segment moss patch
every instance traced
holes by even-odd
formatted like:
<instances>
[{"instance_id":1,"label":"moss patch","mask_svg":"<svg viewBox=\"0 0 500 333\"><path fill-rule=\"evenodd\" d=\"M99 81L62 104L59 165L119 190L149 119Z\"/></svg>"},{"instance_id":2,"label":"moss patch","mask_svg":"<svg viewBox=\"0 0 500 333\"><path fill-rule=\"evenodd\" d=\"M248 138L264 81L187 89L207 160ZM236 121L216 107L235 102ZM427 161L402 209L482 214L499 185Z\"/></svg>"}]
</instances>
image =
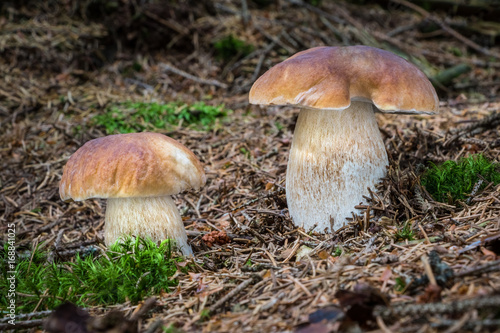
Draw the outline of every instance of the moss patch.
<instances>
[{"instance_id":1,"label":"moss patch","mask_svg":"<svg viewBox=\"0 0 500 333\"><path fill-rule=\"evenodd\" d=\"M456 200L465 200L472 192L474 187L482 177L487 181L482 184L479 189L484 188L489 181L496 185L500 183L500 179L499 164L489 161L482 155L471 155L456 162L451 160L438 165L431 163L429 167L424 173L421 178L421 183L436 201L452 204L456 204Z\"/></svg>"},{"instance_id":2,"label":"moss patch","mask_svg":"<svg viewBox=\"0 0 500 333\"><path fill-rule=\"evenodd\" d=\"M162 242L159 246L154 242L137 238L136 240L127 239L112 245L105 255L100 255L101 252L89 253L85 256L76 255L75 261L47 263L48 253L35 249L28 258L18 259L16 270L16 290L17 294L16 308L19 313L29 313L35 309L40 310L52 309L66 301L70 301L82 307L122 303L128 301L135 303L150 295L167 291L178 283L171 278L177 270L175 263L182 259L171 257L171 245L169 241ZM2 277L0 281L0 290L8 290L7 271L2 266ZM8 300L4 292L0 297L0 308L6 308ZM3 251L0 256L2 262L6 261L7 251Z\"/></svg>"},{"instance_id":3,"label":"moss patch","mask_svg":"<svg viewBox=\"0 0 500 333\"><path fill-rule=\"evenodd\" d=\"M233 35L229 35L213 43L218 58L225 61L229 61L235 57L241 58L248 55L254 50L254 46L234 37Z\"/></svg>"},{"instance_id":4,"label":"moss patch","mask_svg":"<svg viewBox=\"0 0 500 333\"><path fill-rule=\"evenodd\" d=\"M223 105L213 106L200 102L190 105L179 102L173 102L165 104L140 102L136 103L128 102L113 105L107 109L105 113L97 116L93 120L90 124L104 127L107 134L129 133L134 132L153 131L179 125L181 121L184 126L193 126L198 129L209 129L215 124L217 120L226 117L231 110L226 109Z\"/></svg>"}]
</instances>

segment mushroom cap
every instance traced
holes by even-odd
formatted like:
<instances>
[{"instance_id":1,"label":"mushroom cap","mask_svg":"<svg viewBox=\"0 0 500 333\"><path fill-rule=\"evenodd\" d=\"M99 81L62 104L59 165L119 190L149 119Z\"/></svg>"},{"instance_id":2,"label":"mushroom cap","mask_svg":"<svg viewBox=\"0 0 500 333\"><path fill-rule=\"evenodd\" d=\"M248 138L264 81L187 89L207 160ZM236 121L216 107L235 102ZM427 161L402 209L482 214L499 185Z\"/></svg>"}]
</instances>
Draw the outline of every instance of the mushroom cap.
<instances>
[{"instance_id":1,"label":"mushroom cap","mask_svg":"<svg viewBox=\"0 0 500 333\"><path fill-rule=\"evenodd\" d=\"M108 198L147 197L173 195L189 188L197 189L203 185L206 180L202 165L193 153L187 148L178 142L162 134L145 132L136 133L112 135L92 140L86 143L72 155L65 166L59 188L60 195L63 200L71 199L79 201L91 198Z\"/></svg>"},{"instance_id":2,"label":"mushroom cap","mask_svg":"<svg viewBox=\"0 0 500 333\"><path fill-rule=\"evenodd\" d=\"M415 114L425 113L430 114L437 113L439 100L434 88L426 76L415 66L404 59L388 51L366 46L348 46L344 47L318 47L300 52L273 67L261 76L253 85L249 94L249 100L251 104L294 105L307 108L337 110L342 110L348 108L351 100L372 102L381 112Z\"/></svg>"}]
</instances>

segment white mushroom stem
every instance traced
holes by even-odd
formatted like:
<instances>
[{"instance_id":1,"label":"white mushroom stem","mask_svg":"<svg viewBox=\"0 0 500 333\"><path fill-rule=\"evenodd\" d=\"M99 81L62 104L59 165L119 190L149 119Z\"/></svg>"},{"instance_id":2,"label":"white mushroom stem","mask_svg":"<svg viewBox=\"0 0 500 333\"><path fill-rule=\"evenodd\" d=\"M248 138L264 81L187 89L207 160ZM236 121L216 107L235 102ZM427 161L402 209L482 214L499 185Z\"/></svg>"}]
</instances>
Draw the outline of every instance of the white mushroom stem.
<instances>
[{"instance_id":1,"label":"white mushroom stem","mask_svg":"<svg viewBox=\"0 0 500 333\"><path fill-rule=\"evenodd\" d=\"M315 230L323 232L326 228L330 231L335 231L344 225L347 217L352 217L351 212L356 212L354 206L365 201L362 195L368 195L368 187L374 190L374 185L385 175L388 159L384 144L375 117L372 104L363 102L352 102L350 107L342 111L311 109L302 109L299 115L295 130L287 169L286 192L288 207L294 223L307 229L317 225Z\"/></svg>"},{"instance_id":2,"label":"white mushroom stem","mask_svg":"<svg viewBox=\"0 0 500 333\"><path fill-rule=\"evenodd\" d=\"M187 235L179 212L175 204L170 196L163 196L159 197L110 198L107 202L104 231L105 241L108 246L113 243L123 235L139 236L144 238L148 237L154 241L160 241L168 239L174 240L177 246L185 256L192 256L193 252L187 241Z\"/></svg>"}]
</instances>

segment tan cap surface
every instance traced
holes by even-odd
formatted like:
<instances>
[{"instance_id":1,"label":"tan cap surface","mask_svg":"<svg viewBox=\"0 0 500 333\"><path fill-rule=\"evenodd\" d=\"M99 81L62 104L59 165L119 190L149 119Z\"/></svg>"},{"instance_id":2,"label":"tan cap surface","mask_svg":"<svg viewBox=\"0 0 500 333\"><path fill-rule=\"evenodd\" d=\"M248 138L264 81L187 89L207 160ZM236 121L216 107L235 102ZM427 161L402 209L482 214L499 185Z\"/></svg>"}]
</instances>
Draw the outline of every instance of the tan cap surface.
<instances>
[{"instance_id":1,"label":"tan cap surface","mask_svg":"<svg viewBox=\"0 0 500 333\"><path fill-rule=\"evenodd\" d=\"M402 58L390 52L367 46L349 46L345 47L318 47L300 52L273 67L260 77L252 86L249 96L250 104L294 105L311 108L341 110L350 106L350 100L370 101L380 110L384 112L419 113L436 113L438 109L438 97L432 85L426 76L416 67Z\"/></svg>"},{"instance_id":2,"label":"tan cap surface","mask_svg":"<svg viewBox=\"0 0 500 333\"><path fill-rule=\"evenodd\" d=\"M150 197L176 194L188 188L200 188L206 180L202 165L191 151L178 142L162 134L145 132L137 133L112 135L92 140L86 143L72 155L65 166L59 188L61 199L66 200L71 198L77 201L94 198Z\"/></svg>"}]
</instances>

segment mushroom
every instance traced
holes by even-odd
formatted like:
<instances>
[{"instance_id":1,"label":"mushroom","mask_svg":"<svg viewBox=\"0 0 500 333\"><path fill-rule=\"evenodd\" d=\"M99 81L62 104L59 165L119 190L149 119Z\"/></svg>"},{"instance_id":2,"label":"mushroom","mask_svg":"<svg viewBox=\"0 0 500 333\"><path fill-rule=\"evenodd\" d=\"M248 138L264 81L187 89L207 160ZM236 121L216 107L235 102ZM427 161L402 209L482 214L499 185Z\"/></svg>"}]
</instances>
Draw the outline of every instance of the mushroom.
<instances>
[{"instance_id":1,"label":"mushroom","mask_svg":"<svg viewBox=\"0 0 500 333\"><path fill-rule=\"evenodd\" d=\"M147 237L155 241L173 239L184 255L192 255L192 250L187 241L187 235L179 212L171 196L189 188L197 189L204 185L206 180L202 165L190 150L178 142L162 134L146 132L112 135L88 141L71 156L64 168L59 190L62 199L80 201L91 198L107 198L104 232L105 244L110 245L124 235Z\"/></svg>"},{"instance_id":2,"label":"mushroom","mask_svg":"<svg viewBox=\"0 0 500 333\"><path fill-rule=\"evenodd\" d=\"M249 103L265 105L293 105L301 108L296 125L289 158L286 177L286 194L289 211L294 223L309 228L317 225L321 231L328 229L333 232L344 225L345 220L359 203L364 202L363 196L368 194L367 187L373 188L386 173L388 159L383 140L373 111L410 114L432 114L438 111L438 97L431 83L421 71L402 58L387 51L365 46L348 46L344 47L318 47L300 52L271 68L254 83L249 94Z\"/></svg>"}]
</instances>

